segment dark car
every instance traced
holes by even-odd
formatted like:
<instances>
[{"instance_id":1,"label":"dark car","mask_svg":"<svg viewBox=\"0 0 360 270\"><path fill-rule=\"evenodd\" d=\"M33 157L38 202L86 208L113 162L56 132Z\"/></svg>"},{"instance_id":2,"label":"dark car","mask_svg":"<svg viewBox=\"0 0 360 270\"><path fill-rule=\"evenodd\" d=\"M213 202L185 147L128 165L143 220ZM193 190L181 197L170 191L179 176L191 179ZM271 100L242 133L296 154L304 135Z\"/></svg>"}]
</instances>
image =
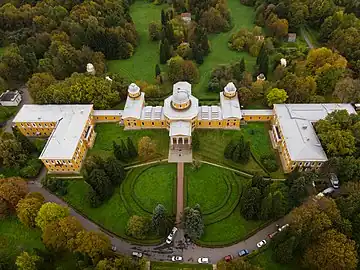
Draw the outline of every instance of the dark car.
<instances>
[{"instance_id":1,"label":"dark car","mask_svg":"<svg viewBox=\"0 0 360 270\"><path fill-rule=\"evenodd\" d=\"M245 256L249 254L249 251L246 249L244 249L240 251L239 250L238 254L240 257Z\"/></svg>"}]
</instances>

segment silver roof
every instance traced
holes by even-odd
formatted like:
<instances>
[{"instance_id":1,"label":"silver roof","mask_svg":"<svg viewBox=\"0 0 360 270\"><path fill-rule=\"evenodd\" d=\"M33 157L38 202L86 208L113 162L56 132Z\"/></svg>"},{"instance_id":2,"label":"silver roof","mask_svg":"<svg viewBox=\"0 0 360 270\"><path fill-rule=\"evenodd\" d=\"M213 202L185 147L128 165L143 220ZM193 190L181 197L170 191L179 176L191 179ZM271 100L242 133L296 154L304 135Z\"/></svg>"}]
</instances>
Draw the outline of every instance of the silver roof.
<instances>
[{"instance_id":1,"label":"silver roof","mask_svg":"<svg viewBox=\"0 0 360 270\"><path fill-rule=\"evenodd\" d=\"M242 117L240 108L240 104L238 99L238 95L236 92L236 95L232 98L228 98L224 96L223 92L220 92L220 101L223 119L232 118L236 118L241 119Z\"/></svg>"},{"instance_id":2,"label":"silver roof","mask_svg":"<svg viewBox=\"0 0 360 270\"><path fill-rule=\"evenodd\" d=\"M175 136L179 135L186 136L191 136L191 122L187 121L174 121L170 123L170 129L169 136Z\"/></svg>"},{"instance_id":3,"label":"silver roof","mask_svg":"<svg viewBox=\"0 0 360 270\"><path fill-rule=\"evenodd\" d=\"M130 118L140 119L143 106L144 106L144 98L145 94L143 93L142 92L140 96L136 98L132 98L128 96L126 102L125 107L123 113L123 119Z\"/></svg>"}]
</instances>

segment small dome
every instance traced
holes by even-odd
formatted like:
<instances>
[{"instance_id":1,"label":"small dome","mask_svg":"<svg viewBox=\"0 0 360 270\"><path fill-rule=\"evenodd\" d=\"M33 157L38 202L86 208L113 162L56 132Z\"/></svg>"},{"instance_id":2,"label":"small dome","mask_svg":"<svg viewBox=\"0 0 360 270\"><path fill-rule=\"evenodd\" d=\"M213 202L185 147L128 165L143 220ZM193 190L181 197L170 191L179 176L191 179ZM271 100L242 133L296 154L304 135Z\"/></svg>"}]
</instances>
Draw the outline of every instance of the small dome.
<instances>
[{"instance_id":1,"label":"small dome","mask_svg":"<svg viewBox=\"0 0 360 270\"><path fill-rule=\"evenodd\" d=\"M130 97L134 98L139 97L141 93L140 91L140 87L135 84L136 83L131 83L128 88L128 93Z\"/></svg>"},{"instance_id":2,"label":"small dome","mask_svg":"<svg viewBox=\"0 0 360 270\"><path fill-rule=\"evenodd\" d=\"M182 89L179 88L176 92L175 90L172 97L172 104L173 108L178 109L185 109L189 107L190 103L190 96L188 92L186 90Z\"/></svg>"},{"instance_id":3,"label":"small dome","mask_svg":"<svg viewBox=\"0 0 360 270\"><path fill-rule=\"evenodd\" d=\"M236 87L233 82L230 82L225 86L224 91L224 95L229 98L231 98L235 96L236 94L236 89L237 91Z\"/></svg>"}]
</instances>

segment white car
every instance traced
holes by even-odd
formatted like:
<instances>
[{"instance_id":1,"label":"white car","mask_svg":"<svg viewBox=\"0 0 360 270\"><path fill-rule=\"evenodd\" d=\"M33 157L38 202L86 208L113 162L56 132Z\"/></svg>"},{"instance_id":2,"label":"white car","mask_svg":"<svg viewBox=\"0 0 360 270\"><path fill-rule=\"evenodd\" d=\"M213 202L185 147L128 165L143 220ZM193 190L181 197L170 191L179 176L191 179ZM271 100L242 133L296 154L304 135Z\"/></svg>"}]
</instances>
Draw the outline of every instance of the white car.
<instances>
[{"instance_id":1,"label":"white car","mask_svg":"<svg viewBox=\"0 0 360 270\"><path fill-rule=\"evenodd\" d=\"M339 187L339 181L337 175L333 173L330 173L329 177L330 179L331 185L332 183L333 188L338 189Z\"/></svg>"},{"instance_id":2,"label":"white car","mask_svg":"<svg viewBox=\"0 0 360 270\"><path fill-rule=\"evenodd\" d=\"M198 258L198 263L201 264L208 264L209 262L209 258L205 257L202 257Z\"/></svg>"},{"instance_id":3,"label":"white car","mask_svg":"<svg viewBox=\"0 0 360 270\"><path fill-rule=\"evenodd\" d=\"M260 248L265 245L266 245L267 241L266 243L266 240L263 240L257 243L257 247Z\"/></svg>"},{"instance_id":4,"label":"white car","mask_svg":"<svg viewBox=\"0 0 360 270\"><path fill-rule=\"evenodd\" d=\"M132 256L140 258L142 258L143 254L140 252L138 252L134 251L133 253L132 251Z\"/></svg>"},{"instance_id":5,"label":"white car","mask_svg":"<svg viewBox=\"0 0 360 270\"><path fill-rule=\"evenodd\" d=\"M117 247L113 245L111 246L111 250L115 252L117 249Z\"/></svg>"},{"instance_id":6,"label":"white car","mask_svg":"<svg viewBox=\"0 0 360 270\"><path fill-rule=\"evenodd\" d=\"M177 261L181 261L184 259L180 256L172 256L171 260L174 262Z\"/></svg>"},{"instance_id":7,"label":"white car","mask_svg":"<svg viewBox=\"0 0 360 270\"><path fill-rule=\"evenodd\" d=\"M280 232L287 228L289 225L290 224L286 224L278 228L279 233Z\"/></svg>"},{"instance_id":8,"label":"white car","mask_svg":"<svg viewBox=\"0 0 360 270\"><path fill-rule=\"evenodd\" d=\"M167 245L168 244L171 244L172 240L173 242L173 237L174 237L178 229L175 227L173 227L173 228L166 240Z\"/></svg>"}]
</instances>

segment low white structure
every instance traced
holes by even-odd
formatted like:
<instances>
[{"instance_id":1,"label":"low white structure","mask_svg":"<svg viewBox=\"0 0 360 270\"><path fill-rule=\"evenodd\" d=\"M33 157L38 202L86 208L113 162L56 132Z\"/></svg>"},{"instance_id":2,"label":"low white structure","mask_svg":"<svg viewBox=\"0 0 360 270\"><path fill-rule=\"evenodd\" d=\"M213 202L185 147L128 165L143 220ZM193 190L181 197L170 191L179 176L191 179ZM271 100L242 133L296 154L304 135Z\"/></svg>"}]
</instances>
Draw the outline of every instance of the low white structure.
<instances>
[{"instance_id":1,"label":"low white structure","mask_svg":"<svg viewBox=\"0 0 360 270\"><path fill-rule=\"evenodd\" d=\"M88 63L86 67L88 73L92 75L95 75L96 73L96 71L94 65L90 63Z\"/></svg>"},{"instance_id":2,"label":"low white structure","mask_svg":"<svg viewBox=\"0 0 360 270\"><path fill-rule=\"evenodd\" d=\"M285 58L281 58L280 62L281 66L286 67L287 65L287 60Z\"/></svg>"},{"instance_id":3,"label":"low white structure","mask_svg":"<svg viewBox=\"0 0 360 270\"><path fill-rule=\"evenodd\" d=\"M21 94L20 95L19 91L11 91L7 90L7 91L1 94L0 97L0 104L3 106L18 106L20 103L22 99Z\"/></svg>"},{"instance_id":4,"label":"low white structure","mask_svg":"<svg viewBox=\"0 0 360 270\"><path fill-rule=\"evenodd\" d=\"M257 77L257 81L265 81L266 79L265 75L262 73L260 73Z\"/></svg>"}]
</instances>

